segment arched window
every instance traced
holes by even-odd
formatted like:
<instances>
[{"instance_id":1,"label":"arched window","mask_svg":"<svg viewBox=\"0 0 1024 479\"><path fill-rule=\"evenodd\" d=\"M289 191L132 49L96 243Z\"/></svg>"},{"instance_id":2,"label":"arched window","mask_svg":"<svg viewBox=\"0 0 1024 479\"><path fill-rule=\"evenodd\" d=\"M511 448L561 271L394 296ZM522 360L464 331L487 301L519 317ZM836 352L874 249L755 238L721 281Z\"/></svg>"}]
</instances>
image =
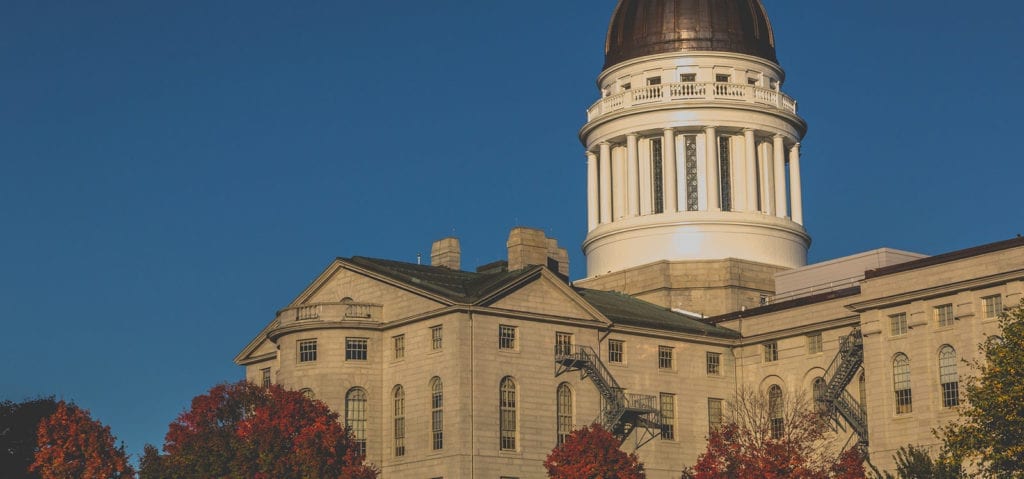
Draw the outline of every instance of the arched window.
<instances>
[{"instance_id":1,"label":"arched window","mask_svg":"<svg viewBox=\"0 0 1024 479\"><path fill-rule=\"evenodd\" d=\"M768 390L768 404L771 433L772 439L778 439L782 437L784 430L783 407L783 395L781 387L777 385L771 385Z\"/></svg>"},{"instance_id":2,"label":"arched window","mask_svg":"<svg viewBox=\"0 0 1024 479\"><path fill-rule=\"evenodd\" d=\"M394 442L394 456L400 457L405 455L405 397L404 388L400 385L396 385L393 394L393 406L394 428L393 432Z\"/></svg>"},{"instance_id":3,"label":"arched window","mask_svg":"<svg viewBox=\"0 0 1024 479\"><path fill-rule=\"evenodd\" d=\"M959 405L959 381L957 367L957 355L955 349L949 345L945 345L940 348L939 357L940 385L941 384L943 407L947 408Z\"/></svg>"},{"instance_id":4,"label":"arched window","mask_svg":"<svg viewBox=\"0 0 1024 479\"><path fill-rule=\"evenodd\" d=\"M443 448L443 386L440 377L435 377L430 380L431 400L431 426L432 450L439 450Z\"/></svg>"},{"instance_id":5,"label":"arched window","mask_svg":"<svg viewBox=\"0 0 1024 479\"><path fill-rule=\"evenodd\" d=\"M356 446L360 453L365 456L366 450L366 406L367 402L366 391L361 388L351 388L346 395L345 412L346 426L351 432L355 439Z\"/></svg>"},{"instance_id":6,"label":"arched window","mask_svg":"<svg viewBox=\"0 0 1024 479\"><path fill-rule=\"evenodd\" d=\"M557 444L560 445L568 438L572 431L574 422L573 415L573 394L569 384L563 383L557 388Z\"/></svg>"},{"instance_id":7,"label":"arched window","mask_svg":"<svg viewBox=\"0 0 1024 479\"><path fill-rule=\"evenodd\" d=\"M501 380L500 387L500 448L503 450L516 450L517 425L516 406L517 406L516 387L514 380L510 377L506 377Z\"/></svg>"},{"instance_id":8,"label":"arched window","mask_svg":"<svg viewBox=\"0 0 1024 479\"><path fill-rule=\"evenodd\" d=\"M912 396L910 372L910 360L905 354L900 353L895 356L893 363L893 371L896 409L896 414L906 414L912 412Z\"/></svg>"},{"instance_id":9,"label":"arched window","mask_svg":"<svg viewBox=\"0 0 1024 479\"><path fill-rule=\"evenodd\" d=\"M827 387L827 385L824 379L820 377L814 379L812 386L812 392L814 403L818 411L821 412L828 408L824 401Z\"/></svg>"}]
</instances>

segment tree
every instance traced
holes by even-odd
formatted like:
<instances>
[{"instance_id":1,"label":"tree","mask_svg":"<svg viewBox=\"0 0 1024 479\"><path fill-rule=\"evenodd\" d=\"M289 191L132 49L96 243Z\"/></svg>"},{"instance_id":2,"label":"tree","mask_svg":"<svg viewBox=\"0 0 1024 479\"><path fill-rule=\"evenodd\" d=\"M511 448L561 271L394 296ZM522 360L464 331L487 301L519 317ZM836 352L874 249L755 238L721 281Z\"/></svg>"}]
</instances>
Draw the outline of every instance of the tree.
<instances>
[{"instance_id":1,"label":"tree","mask_svg":"<svg viewBox=\"0 0 1024 479\"><path fill-rule=\"evenodd\" d=\"M286 390L276 385L265 388L244 382L214 386L208 393L193 398L191 407L170 424L163 449L164 455L158 454L155 447L148 446L141 461L140 479L206 479L213 478L290 479L323 478L372 479L377 477L377 469L363 464L364 458L348 431L338 422L338 415L321 402L310 399L299 392Z\"/></svg>"},{"instance_id":2,"label":"tree","mask_svg":"<svg viewBox=\"0 0 1024 479\"><path fill-rule=\"evenodd\" d=\"M548 477L556 479L599 479L606 478L629 479L640 479L644 477L644 468L635 454L627 454L619 449L619 444L612 434L597 424L574 431L561 445L554 448L545 460L544 465L548 472Z\"/></svg>"},{"instance_id":3,"label":"tree","mask_svg":"<svg viewBox=\"0 0 1024 479\"><path fill-rule=\"evenodd\" d=\"M57 401L52 397L39 398L16 403L9 401L0 402L0 477L11 479L38 479L39 475L29 471L29 466L33 463L37 442L37 431L39 423L45 418L53 414L57 408Z\"/></svg>"},{"instance_id":4,"label":"tree","mask_svg":"<svg viewBox=\"0 0 1024 479\"><path fill-rule=\"evenodd\" d=\"M38 449L29 470L37 472L42 479L117 479L134 477L134 470L129 463L123 445L119 447L115 446L116 441L109 428L98 421L92 419L88 411L60 400L54 413L40 422L37 431Z\"/></svg>"},{"instance_id":5,"label":"tree","mask_svg":"<svg viewBox=\"0 0 1024 479\"><path fill-rule=\"evenodd\" d=\"M812 406L805 394L792 393L785 398L766 392L740 390L729 406L726 421L709 435L707 450L698 457L698 461L691 472L683 473L697 479L774 479L778 478L809 479L839 478L848 479L864 479L863 458L857 451L847 451L840 456L833 451L828 427L824 419Z\"/></svg>"},{"instance_id":6,"label":"tree","mask_svg":"<svg viewBox=\"0 0 1024 479\"><path fill-rule=\"evenodd\" d=\"M966 404L960 406L960 418L946 426L939 429L938 433L956 463L968 464L982 476L997 478L1013 478L1024 477L1024 434L1024 343L1024 300L1018 306L1000 315L1001 339L993 337L978 347L980 359L970 363L977 374L965 380Z\"/></svg>"},{"instance_id":7,"label":"tree","mask_svg":"<svg viewBox=\"0 0 1024 479\"><path fill-rule=\"evenodd\" d=\"M949 461L945 453L940 453L939 460L933 460L926 449L912 445L901 447L893 457L897 467L897 474L895 478L902 479L958 479L963 477L959 465ZM886 479L894 479L891 473L885 472Z\"/></svg>"}]
</instances>

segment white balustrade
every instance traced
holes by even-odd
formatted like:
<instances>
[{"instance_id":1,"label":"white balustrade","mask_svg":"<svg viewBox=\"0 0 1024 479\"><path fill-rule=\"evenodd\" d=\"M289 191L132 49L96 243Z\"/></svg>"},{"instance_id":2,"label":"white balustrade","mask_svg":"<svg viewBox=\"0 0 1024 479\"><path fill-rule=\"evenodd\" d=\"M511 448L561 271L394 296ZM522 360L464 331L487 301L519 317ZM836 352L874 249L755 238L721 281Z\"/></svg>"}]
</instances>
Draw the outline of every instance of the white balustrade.
<instances>
[{"instance_id":1,"label":"white balustrade","mask_svg":"<svg viewBox=\"0 0 1024 479\"><path fill-rule=\"evenodd\" d=\"M383 321L383 306L379 304L367 303L340 302L338 303L319 303L289 308L281 311L276 318L281 325L304 322L329 321Z\"/></svg>"},{"instance_id":2,"label":"white balustrade","mask_svg":"<svg viewBox=\"0 0 1024 479\"><path fill-rule=\"evenodd\" d=\"M634 106L655 104L683 100L699 100L710 101L725 100L731 102L747 102L776 108L793 114L797 114L797 101L780 92L751 85L711 82L679 82L640 87L603 98L592 105L588 110L588 122L607 114Z\"/></svg>"}]
</instances>

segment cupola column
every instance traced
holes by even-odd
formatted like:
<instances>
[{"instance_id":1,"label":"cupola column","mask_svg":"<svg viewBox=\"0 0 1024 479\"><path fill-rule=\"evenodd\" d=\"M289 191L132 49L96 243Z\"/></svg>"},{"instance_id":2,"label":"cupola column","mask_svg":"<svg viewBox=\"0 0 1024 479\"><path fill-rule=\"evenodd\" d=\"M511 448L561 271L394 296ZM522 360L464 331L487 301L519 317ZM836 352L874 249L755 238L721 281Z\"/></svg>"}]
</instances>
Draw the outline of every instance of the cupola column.
<instances>
[{"instance_id":1,"label":"cupola column","mask_svg":"<svg viewBox=\"0 0 1024 479\"><path fill-rule=\"evenodd\" d=\"M758 211L757 184L757 156L755 134L753 129L744 129L745 149L746 189L746 196L747 200L746 211L753 212Z\"/></svg>"},{"instance_id":2,"label":"cupola column","mask_svg":"<svg viewBox=\"0 0 1024 479\"><path fill-rule=\"evenodd\" d=\"M605 224L612 222L612 202L611 189L612 185L611 170L611 144L604 142L600 144L599 168L600 184L599 192L600 202L600 223Z\"/></svg>"},{"instance_id":3,"label":"cupola column","mask_svg":"<svg viewBox=\"0 0 1024 479\"><path fill-rule=\"evenodd\" d=\"M776 216L780 218L785 218L787 214L786 183L785 170L785 154L784 139L782 135L776 135L774 138L773 153L774 151L774 176Z\"/></svg>"},{"instance_id":4,"label":"cupola column","mask_svg":"<svg viewBox=\"0 0 1024 479\"><path fill-rule=\"evenodd\" d=\"M630 134L626 136L627 142L626 150L627 172L628 206L628 216L633 217L638 216L640 212L639 200L640 196L639 191L639 175L638 170L639 166L638 155L638 136L635 134Z\"/></svg>"},{"instance_id":5,"label":"cupola column","mask_svg":"<svg viewBox=\"0 0 1024 479\"><path fill-rule=\"evenodd\" d=\"M611 153L612 161L612 173L613 217L612 221L617 221L627 216L627 193L626 182L627 168L624 148L620 146L612 147Z\"/></svg>"},{"instance_id":6,"label":"cupola column","mask_svg":"<svg viewBox=\"0 0 1024 479\"><path fill-rule=\"evenodd\" d=\"M588 231L591 231L597 227L599 220L598 176L598 159L595 153L588 151L586 155L587 157L587 196L588 218Z\"/></svg>"},{"instance_id":7,"label":"cupola column","mask_svg":"<svg viewBox=\"0 0 1024 479\"><path fill-rule=\"evenodd\" d=\"M799 224L803 225L802 195L800 169L800 144L796 143L790 150L789 157L791 201L791 212L792 220Z\"/></svg>"},{"instance_id":8,"label":"cupola column","mask_svg":"<svg viewBox=\"0 0 1024 479\"><path fill-rule=\"evenodd\" d=\"M663 135L664 153L664 169L663 173L664 187L664 209L666 213L674 213L678 211L677 173L677 166L675 134L674 130L670 128L666 128Z\"/></svg>"},{"instance_id":9,"label":"cupola column","mask_svg":"<svg viewBox=\"0 0 1024 479\"><path fill-rule=\"evenodd\" d=\"M719 169L718 144L716 128L712 126L705 127L706 147L706 163L707 207L708 211L720 211L719 174Z\"/></svg>"}]
</instances>

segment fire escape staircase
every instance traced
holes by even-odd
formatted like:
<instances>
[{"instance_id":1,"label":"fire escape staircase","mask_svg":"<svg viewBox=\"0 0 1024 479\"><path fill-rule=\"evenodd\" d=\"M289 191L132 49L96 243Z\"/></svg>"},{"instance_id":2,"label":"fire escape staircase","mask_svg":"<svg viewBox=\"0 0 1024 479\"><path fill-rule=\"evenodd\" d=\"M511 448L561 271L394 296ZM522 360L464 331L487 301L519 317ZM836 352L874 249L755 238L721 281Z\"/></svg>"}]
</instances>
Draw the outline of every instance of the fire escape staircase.
<instances>
[{"instance_id":1,"label":"fire escape staircase","mask_svg":"<svg viewBox=\"0 0 1024 479\"><path fill-rule=\"evenodd\" d=\"M580 371L582 378L589 378L602 397L602 410L600 416L594 421L610 432L622 443L637 429L635 448L638 448L661 435L664 427L657 396L626 393L619 385L592 347L575 345L557 345L555 351L556 377L567 372Z\"/></svg>"},{"instance_id":2,"label":"fire escape staircase","mask_svg":"<svg viewBox=\"0 0 1024 479\"><path fill-rule=\"evenodd\" d=\"M839 351L826 371L824 378L826 385L823 392L815 399L820 409L832 424L838 429L847 430L839 417L858 435L858 444L862 447L866 447L868 443L867 414L865 406L859 403L846 390L847 386L851 383L862 366L864 357L862 332L857 328L848 335L841 338Z\"/></svg>"}]
</instances>

